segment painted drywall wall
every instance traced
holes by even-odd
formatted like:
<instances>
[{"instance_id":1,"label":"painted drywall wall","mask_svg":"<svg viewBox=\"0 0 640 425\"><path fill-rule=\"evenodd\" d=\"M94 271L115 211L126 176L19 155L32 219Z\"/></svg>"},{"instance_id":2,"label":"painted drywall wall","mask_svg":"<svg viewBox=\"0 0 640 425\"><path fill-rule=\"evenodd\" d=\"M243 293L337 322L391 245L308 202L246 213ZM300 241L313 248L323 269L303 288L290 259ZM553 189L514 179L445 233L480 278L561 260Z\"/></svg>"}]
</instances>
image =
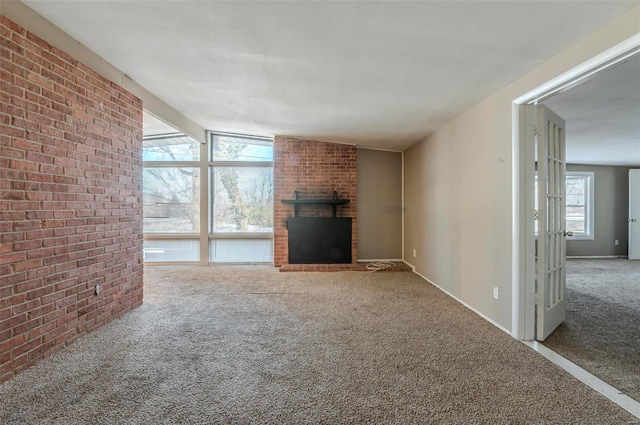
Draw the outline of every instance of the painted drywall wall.
<instances>
[{"instance_id":1,"label":"painted drywall wall","mask_svg":"<svg viewBox=\"0 0 640 425\"><path fill-rule=\"evenodd\" d=\"M567 171L583 171L594 172L594 240L567 240L566 249L567 256L626 256L628 247L628 214L629 198L628 187L629 179L628 175L629 167L615 166L600 166L568 164ZM614 243L615 239L619 241L618 247Z\"/></svg>"},{"instance_id":2,"label":"painted drywall wall","mask_svg":"<svg viewBox=\"0 0 640 425\"><path fill-rule=\"evenodd\" d=\"M402 153L358 148L357 153L357 213L358 221L357 242L359 259L371 260L376 259L402 259Z\"/></svg>"},{"instance_id":3,"label":"painted drywall wall","mask_svg":"<svg viewBox=\"0 0 640 425\"><path fill-rule=\"evenodd\" d=\"M512 279L515 261L512 244L514 233L512 211L515 202L512 183L517 172L513 157L513 100L587 61L596 55L640 33L640 5L625 14L463 113L405 152L405 259L415 266L416 271L506 331L512 331ZM493 287L498 287L499 300L493 298Z\"/></svg>"}]
</instances>

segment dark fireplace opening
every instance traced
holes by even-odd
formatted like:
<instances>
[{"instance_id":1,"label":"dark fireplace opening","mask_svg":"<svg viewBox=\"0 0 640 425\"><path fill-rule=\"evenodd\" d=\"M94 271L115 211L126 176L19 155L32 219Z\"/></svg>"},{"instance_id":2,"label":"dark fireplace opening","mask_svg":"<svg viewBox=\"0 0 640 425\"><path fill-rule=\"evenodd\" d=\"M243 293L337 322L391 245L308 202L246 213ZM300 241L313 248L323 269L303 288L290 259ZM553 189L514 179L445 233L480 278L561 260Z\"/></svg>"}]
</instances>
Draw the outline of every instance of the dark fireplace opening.
<instances>
[{"instance_id":1,"label":"dark fireplace opening","mask_svg":"<svg viewBox=\"0 0 640 425\"><path fill-rule=\"evenodd\" d=\"M348 204L351 200L338 198L338 194L335 190L331 198L318 199L314 198L306 198L299 196L299 192L295 190L293 199L283 199L282 203L294 205L294 216L287 219L286 224L288 232L288 264L339 264L352 262L352 217L337 217L338 207ZM333 216L299 216L301 207L306 205L322 208L331 208Z\"/></svg>"},{"instance_id":2,"label":"dark fireplace opening","mask_svg":"<svg viewBox=\"0 0 640 425\"><path fill-rule=\"evenodd\" d=\"M351 251L352 239L352 217L291 217L287 220L288 236L288 263L293 264L318 264L351 263L352 259Z\"/></svg>"}]
</instances>

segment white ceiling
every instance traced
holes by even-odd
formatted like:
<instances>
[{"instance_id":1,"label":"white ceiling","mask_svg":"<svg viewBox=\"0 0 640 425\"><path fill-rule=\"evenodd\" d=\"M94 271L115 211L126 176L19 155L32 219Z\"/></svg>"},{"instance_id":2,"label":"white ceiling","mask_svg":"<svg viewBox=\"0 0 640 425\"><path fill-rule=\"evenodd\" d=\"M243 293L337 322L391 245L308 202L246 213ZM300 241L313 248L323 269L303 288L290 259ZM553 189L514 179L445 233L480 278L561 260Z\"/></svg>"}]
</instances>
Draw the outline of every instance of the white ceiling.
<instances>
[{"instance_id":1,"label":"white ceiling","mask_svg":"<svg viewBox=\"0 0 640 425\"><path fill-rule=\"evenodd\" d=\"M280 2L268 1L90 1L26 0L26 4L107 60L188 118L206 129L261 135L285 135L354 143L364 146L403 150L485 97L519 77L639 3L635 1L431 1L411 2L389 1L345 1L341 2L299 1Z\"/></svg>"},{"instance_id":2,"label":"white ceiling","mask_svg":"<svg viewBox=\"0 0 640 425\"><path fill-rule=\"evenodd\" d=\"M144 125L143 134L144 136L148 136L161 135L165 134L180 133L176 128L169 125L163 121L157 118L150 114L145 111L143 114L143 127Z\"/></svg>"},{"instance_id":3,"label":"white ceiling","mask_svg":"<svg viewBox=\"0 0 640 425\"><path fill-rule=\"evenodd\" d=\"M640 54L637 54L629 60L597 74L591 79L580 85L542 102L566 120L567 162L577 164L640 166Z\"/></svg>"}]
</instances>

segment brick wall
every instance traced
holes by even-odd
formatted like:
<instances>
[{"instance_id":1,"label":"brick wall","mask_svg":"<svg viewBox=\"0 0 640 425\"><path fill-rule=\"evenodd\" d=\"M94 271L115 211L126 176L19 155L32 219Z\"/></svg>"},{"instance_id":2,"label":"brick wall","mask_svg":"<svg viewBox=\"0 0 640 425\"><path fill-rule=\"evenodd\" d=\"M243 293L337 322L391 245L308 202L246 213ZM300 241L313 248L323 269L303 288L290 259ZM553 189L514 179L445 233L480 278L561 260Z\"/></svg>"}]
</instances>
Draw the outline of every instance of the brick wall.
<instances>
[{"instance_id":1,"label":"brick wall","mask_svg":"<svg viewBox=\"0 0 640 425\"><path fill-rule=\"evenodd\" d=\"M127 311L142 303L142 227L141 172L142 108L141 100L4 17L0 16L0 350L0 382ZM95 284L101 285L101 294L94 295Z\"/></svg>"},{"instance_id":2,"label":"brick wall","mask_svg":"<svg viewBox=\"0 0 640 425\"><path fill-rule=\"evenodd\" d=\"M356 154L357 150L355 146L280 137L276 137L274 143L274 263L277 267L287 263L288 254L287 233L285 225L286 219L294 214L293 206L281 203L281 199L292 199L296 190L301 198L323 198L332 197L334 191L338 192L338 197L350 199L350 204L338 207L338 217L353 217L352 238L352 262L357 262L357 234L356 230L357 220L356 215L357 207ZM300 215L313 216L332 216L333 212L331 206L320 206L308 205L300 207Z\"/></svg>"}]
</instances>

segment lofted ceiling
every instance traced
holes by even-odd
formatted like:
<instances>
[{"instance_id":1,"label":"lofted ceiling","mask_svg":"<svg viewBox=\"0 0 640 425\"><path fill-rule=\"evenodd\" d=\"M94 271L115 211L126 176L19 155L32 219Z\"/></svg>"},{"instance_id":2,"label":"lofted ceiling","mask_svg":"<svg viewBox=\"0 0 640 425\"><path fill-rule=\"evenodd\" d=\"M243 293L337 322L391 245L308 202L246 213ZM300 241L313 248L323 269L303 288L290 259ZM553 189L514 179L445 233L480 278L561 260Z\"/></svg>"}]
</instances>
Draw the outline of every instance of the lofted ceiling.
<instances>
[{"instance_id":1,"label":"lofted ceiling","mask_svg":"<svg viewBox=\"0 0 640 425\"><path fill-rule=\"evenodd\" d=\"M313 1L92 1L24 0L26 4L203 128L219 131L270 136L275 134L351 143L376 148L404 150L491 93L508 84L639 3L635 1L347 1L335 2Z\"/></svg>"}]
</instances>

